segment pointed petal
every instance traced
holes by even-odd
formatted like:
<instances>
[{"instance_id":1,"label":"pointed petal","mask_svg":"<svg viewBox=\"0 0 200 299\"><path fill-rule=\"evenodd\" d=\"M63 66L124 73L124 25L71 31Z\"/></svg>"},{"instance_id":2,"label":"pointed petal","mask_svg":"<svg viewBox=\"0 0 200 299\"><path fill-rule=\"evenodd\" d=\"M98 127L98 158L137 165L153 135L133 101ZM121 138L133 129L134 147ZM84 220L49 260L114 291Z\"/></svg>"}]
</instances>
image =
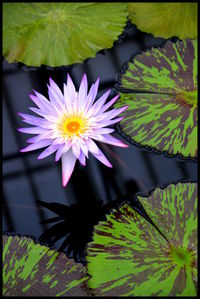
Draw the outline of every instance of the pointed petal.
<instances>
[{"instance_id":1,"label":"pointed petal","mask_svg":"<svg viewBox=\"0 0 200 299\"><path fill-rule=\"evenodd\" d=\"M47 146L51 144L53 142L50 140L42 140L35 143L31 143L33 144L29 145L26 147L20 150L20 152L26 152L36 150Z\"/></svg>"},{"instance_id":2,"label":"pointed petal","mask_svg":"<svg viewBox=\"0 0 200 299\"><path fill-rule=\"evenodd\" d=\"M50 139L46 138L44 134L39 134L39 135L32 137L28 139L27 140L28 143L35 143L45 139L47 140L51 140L51 144L52 143L52 139Z\"/></svg>"},{"instance_id":3,"label":"pointed petal","mask_svg":"<svg viewBox=\"0 0 200 299\"><path fill-rule=\"evenodd\" d=\"M23 122L34 125L37 125L46 127L48 124L48 122L43 118L39 118L32 115L21 113L19 113L17 114L23 118Z\"/></svg>"},{"instance_id":4,"label":"pointed petal","mask_svg":"<svg viewBox=\"0 0 200 299\"><path fill-rule=\"evenodd\" d=\"M97 134L109 134L115 131L115 129L109 128L97 128L99 129L94 129L94 133Z\"/></svg>"},{"instance_id":5,"label":"pointed petal","mask_svg":"<svg viewBox=\"0 0 200 299\"><path fill-rule=\"evenodd\" d=\"M56 117L57 117L57 111L55 110L51 110L51 112L50 113L45 111L45 112L40 110L40 109L33 107L29 107L30 110L39 115L45 118L50 121L55 119L53 118Z\"/></svg>"},{"instance_id":6,"label":"pointed petal","mask_svg":"<svg viewBox=\"0 0 200 299\"><path fill-rule=\"evenodd\" d=\"M116 102L116 101L119 97L119 95L118 95L112 99L100 109L99 114L104 112L105 111Z\"/></svg>"},{"instance_id":7,"label":"pointed petal","mask_svg":"<svg viewBox=\"0 0 200 299\"><path fill-rule=\"evenodd\" d=\"M82 151L80 151L80 155L78 159L83 166L87 165L86 164L86 158Z\"/></svg>"},{"instance_id":8,"label":"pointed petal","mask_svg":"<svg viewBox=\"0 0 200 299\"><path fill-rule=\"evenodd\" d=\"M67 77L67 87L68 93L70 98L74 98L76 93L76 90L73 82L68 72Z\"/></svg>"},{"instance_id":9,"label":"pointed petal","mask_svg":"<svg viewBox=\"0 0 200 299\"><path fill-rule=\"evenodd\" d=\"M47 132L48 131L43 128L37 127L26 127L24 128L18 128L17 130L20 132L30 134L38 134Z\"/></svg>"},{"instance_id":10,"label":"pointed petal","mask_svg":"<svg viewBox=\"0 0 200 299\"><path fill-rule=\"evenodd\" d=\"M91 116L93 113L94 115L98 114L99 111L102 107L109 95L111 91L112 90L109 90L99 98L90 109L87 114L89 116Z\"/></svg>"},{"instance_id":11,"label":"pointed petal","mask_svg":"<svg viewBox=\"0 0 200 299\"><path fill-rule=\"evenodd\" d=\"M76 157L73 155L72 150L70 150L63 154L61 158L62 160L62 182L64 188L67 184L71 176L75 166L76 161Z\"/></svg>"},{"instance_id":12,"label":"pointed petal","mask_svg":"<svg viewBox=\"0 0 200 299\"><path fill-rule=\"evenodd\" d=\"M119 140L112 136L108 134L104 134L106 135L95 135L91 137L94 139L100 141L104 143L110 144L120 147L127 148L128 146L129 145L125 144L120 140Z\"/></svg>"},{"instance_id":13,"label":"pointed petal","mask_svg":"<svg viewBox=\"0 0 200 299\"><path fill-rule=\"evenodd\" d=\"M104 113L97 116L96 117L98 121L101 120L109 120L115 117L119 114L121 113L129 107L127 106L123 106L125 107L122 107L118 109L113 109L109 111Z\"/></svg>"},{"instance_id":14,"label":"pointed petal","mask_svg":"<svg viewBox=\"0 0 200 299\"><path fill-rule=\"evenodd\" d=\"M54 82L52 78L49 78L50 85L51 87L57 95L62 102L64 101L64 98L62 93L60 89L56 83Z\"/></svg>"},{"instance_id":15,"label":"pointed petal","mask_svg":"<svg viewBox=\"0 0 200 299\"><path fill-rule=\"evenodd\" d=\"M100 150L96 144L91 138L87 143L88 149L89 151L93 153L98 154L100 153Z\"/></svg>"},{"instance_id":16,"label":"pointed petal","mask_svg":"<svg viewBox=\"0 0 200 299\"><path fill-rule=\"evenodd\" d=\"M88 147L85 143L81 143L83 144L80 144L81 151L82 151L87 158L88 158Z\"/></svg>"},{"instance_id":17,"label":"pointed petal","mask_svg":"<svg viewBox=\"0 0 200 299\"><path fill-rule=\"evenodd\" d=\"M53 103L55 110L56 108L58 112L60 108L62 109L64 105L64 99L60 99L58 95L56 93L52 87L47 84L48 88L48 92L49 98L51 102L52 105Z\"/></svg>"},{"instance_id":18,"label":"pointed petal","mask_svg":"<svg viewBox=\"0 0 200 299\"><path fill-rule=\"evenodd\" d=\"M73 146L72 144L72 151L75 157L78 159L80 155L80 147L78 147L78 146L74 144Z\"/></svg>"},{"instance_id":19,"label":"pointed petal","mask_svg":"<svg viewBox=\"0 0 200 299\"><path fill-rule=\"evenodd\" d=\"M86 101L87 103L85 107L85 108L87 112L89 108L90 110L90 108L95 100L95 99L97 95L99 85L100 79L99 77L95 83L94 85L93 83L88 94Z\"/></svg>"},{"instance_id":20,"label":"pointed petal","mask_svg":"<svg viewBox=\"0 0 200 299\"><path fill-rule=\"evenodd\" d=\"M98 155L94 153L91 154L102 163L108 167L112 168L113 166L111 164L102 152L103 151L99 150L100 151Z\"/></svg>"},{"instance_id":21,"label":"pointed petal","mask_svg":"<svg viewBox=\"0 0 200 299\"><path fill-rule=\"evenodd\" d=\"M83 103L87 95L88 86L87 77L85 73L82 78L82 79L79 90L78 95L78 101L79 103Z\"/></svg>"},{"instance_id":22,"label":"pointed petal","mask_svg":"<svg viewBox=\"0 0 200 299\"><path fill-rule=\"evenodd\" d=\"M124 116L117 118L113 120L98 122L97 121L98 128L105 127L116 123L122 121L120 120L124 119L125 116Z\"/></svg>"},{"instance_id":23,"label":"pointed petal","mask_svg":"<svg viewBox=\"0 0 200 299\"><path fill-rule=\"evenodd\" d=\"M55 160L56 162L59 161L59 160L61 157L63 153L64 144L60 145L60 146L57 151L55 156Z\"/></svg>"},{"instance_id":24,"label":"pointed petal","mask_svg":"<svg viewBox=\"0 0 200 299\"><path fill-rule=\"evenodd\" d=\"M39 159L39 160L44 158L50 155L56 151L59 147L59 145L52 144L40 154L37 159Z\"/></svg>"}]
</instances>

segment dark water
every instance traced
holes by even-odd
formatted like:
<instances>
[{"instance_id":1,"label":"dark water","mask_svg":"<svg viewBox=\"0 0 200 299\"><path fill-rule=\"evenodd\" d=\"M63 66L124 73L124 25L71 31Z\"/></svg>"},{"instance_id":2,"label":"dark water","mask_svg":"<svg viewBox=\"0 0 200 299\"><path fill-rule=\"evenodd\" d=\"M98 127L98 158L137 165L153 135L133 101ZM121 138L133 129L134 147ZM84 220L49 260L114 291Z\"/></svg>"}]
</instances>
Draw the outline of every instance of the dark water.
<instances>
[{"instance_id":1,"label":"dark water","mask_svg":"<svg viewBox=\"0 0 200 299\"><path fill-rule=\"evenodd\" d=\"M163 154L155 153L131 144L127 150L103 144L101 148L113 165L113 169L108 168L91 156L87 162L87 167L82 167L77 162L75 170L66 188L62 188L61 177L61 162L55 163L53 155L42 160L36 160L40 151L22 153L18 150L26 146L25 140L30 136L26 134L18 133L16 129L25 125L15 113L19 112L30 113L28 107L33 106L28 96L33 88L47 97L47 88L46 83L51 76L61 88L66 80L66 72L69 71L78 89L83 73L87 74L90 86L100 75L101 81L99 95L116 85L118 75L124 63L129 60L130 56L149 47L161 45L165 40L140 32L132 25L126 28L124 36L115 44L113 48L97 55L94 59L90 59L83 64L78 64L69 69L62 67L55 70L49 70L45 68L31 69L3 61L3 207L3 231L23 235L31 235L37 240L59 250L66 252L68 256L84 262L84 250L87 243L91 240L93 227L100 220L105 219L105 215L111 207L115 207L123 201L128 200L143 213L135 200L135 193L147 194L157 186L163 187L172 182L197 180L197 163L192 160L185 160L178 157L167 157Z\"/></svg>"}]
</instances>

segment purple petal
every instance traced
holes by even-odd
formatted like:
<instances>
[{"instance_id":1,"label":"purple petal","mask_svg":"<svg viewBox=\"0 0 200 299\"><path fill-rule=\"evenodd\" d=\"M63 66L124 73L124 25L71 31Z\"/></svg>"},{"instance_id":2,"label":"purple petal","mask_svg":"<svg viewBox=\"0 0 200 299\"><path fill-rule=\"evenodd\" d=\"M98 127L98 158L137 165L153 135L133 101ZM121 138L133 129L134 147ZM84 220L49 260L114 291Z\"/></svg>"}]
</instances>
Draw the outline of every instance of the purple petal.
<instances>
[{"instance_id":1,"label":"purple petal","mask_svg":"<svg viewBox=\"0 0 200 299\"><path fill-rule=\"evenodd\" d=\"M78 159L80 155L80 147L78 147L78 146L74 144L73 146L72 144L72 151L75 157Z\"/></svg>"},{"instance_id":2,"label":"purple petal","mask_svg":"<svg viewBox=\"0 0 200 299\"><path fill-rule=\"evenodd\" d=\"M93 153L98 154L100 153L100 150L96 144L91 138L87 143L88 149L89 151Z\"/></svg>"},{"instance_id":3,"label":"purple petal","mask_svg":"<svg viewBox=\"0 0 200 299\"><path fill-rule=\"evenodd\" d=\"M42 148L51 144L53 142L50 140L43 140L39 141L30 145L25 148L21 149L20 152L26 152L31 151Z\"/></svg>"},{"instance_id":4,"label":"purple petal","mask_svg":"<svg viewBox=\"0 0 200 299\"><path fill-rule=\"evenodd\" d=\"M80 144L81 151L82 151L87 158L88 158L88 146L84 143L82 144Z\"/></svg>"},{"instance_id":5,"label":"purple petal","mask_svg":"<svg viewBox=\"0 0 200 299\"><path fill-rule=\"evenodd\" d=\"M60 89L56 83L51 79L53 78L49 78L50 85L57 95L62 102L63 102L63 95Z\"/></svg>"},{"instance_id":6,"label":"purple petal","mask_svg":"<svg viewBox=\"0 0 200 299\"><path fill-rule=\"evenodd\" d=\"M28 143L35 143L40 141L41 140L47 139L46 140L48 139L46 137L45 139L45 135L44 134L40 134L42 135L39 135L32 137L28 139L27 140ZM49 139L47 140L51 140L52 143L52 139Z\"/></svg>"},{"instance_id":7,"label":"purple petal","mask_svg":"<svg viewBox=\"0 0 200 299\"><path fill-rule=\"evenodd\" d=\"M60 107L62 110L64 103L64 99L62 98L61 100L59 97L52 87L47 84L48 88L48 94L51 102L54 106L55 109L56 107L59 112ZM63 98L63 95L62 96Z\"/></svg>"},{"instance_id":8,"label":"purple petal","mask_svg":"<svg viewBox=\"0 0 200 299\"><path fill-rule=\"evenodd\" d=\"M123 106L125 107L122 107L118 109L113 109L100 115L96 116L96 117L98 121L101 120L109 120L115 117L119 114L121 113L129 107L127 106Z\"/></svg>"},{"instance_id":9,"label":"purple petal","mask_svg":"<svg viewBox=\"0 0 200 299\"><path fill-rule=\"evenodd\" d=\"M30 134L39 134L47 132L48 131L44 129L39 127L28 127L24 128L18 128L17 130L20 132Z\"/></svg>"},{"instance_id":10,"label":"purple petal","mask_svg":"<svg viewBox=\"0 0 200 299\"><path fill-rule=\"evenodd\" d=\"M99 111L105 102L109 95L111 91L112 90L109 90L104 94L94 103L93 107L89 110L87 114L88 114L88 116L93 114L93 112L95 116Z\"/></svg>"},{"instance_id":11,"label":"purple petal","mask_svg":"<svg viewBox=\"0 0 200 299\"><path fill-rule=\"evenodd\" d=\"M100 151L98 155L94 153L92 153L93 156L101 162L108 167L112 168L113 166L111 164L102 152Z\"/></svg>"},{"instance_id":12,"label":"purple petal","mask_svg":"<svg viewBox=\"0 0 200 299\"><path fill-rule=\"evenodd\" d=\"M45 126L49 124L48 123L45 119L36 117L32 115L21 113L19 113L17 114L23 118L23 122L34 125L47 127Z\"/></svg>"},{"instance_id":13,"label":"purple petal","mask_svg":"<svg viewBox=\"0 0 200 299\"><path fill-rule=\"evenodd\" d=\"M112 136L108 134L109 135L95 135L91 137L94 139L100 141L104 143L110 144L120 147L126 148L129 146L125 144L120 140L119 140Z\"/></svg>"},{"instance_id":14,"label":"purple petal","mask_svg":"<svg viewBox=\"0 0 200 299\"><path fill-rule=\"evenodd\" d=\"M51 119L52 121L54 117L57 116L56 110L53 110L53 109L49 112L45 112L40 110L40 109L33 107L29 107L30 110L39 115L51 121Z\"/></svg>"},{"instance_id":15,"label":"purple petal","mask_svg":"<svg viewBox=\"0 0 200 299\"><path fill-rule=\"evenodd\" d=\"M88 85L87 78L86 74L84 74L81 82L78 94L78 100L79 104L83 103L87 95Z\"/></svg>"},{"instance_id":16,"label":"purple petal","mask_svg":"<svg viewBox=\"0 0 200 299\"><path fill-rule=\"evenodd\" d=\"M83 166L87 165L86 164L86 158L82 151L80 151L80 155L78 159Z\"/></svg>"},{"instance_id":17,"label":"purple petal","mask_svg":"<svg viewBox=\"0 0 200 299\"><path fill-rule=\"evenodd\" d=\"M115 131L115 129L109 128L97 128L99 129L94 129L94 133L97 134L107 134L111 133Z\"/></svg>"},{"instance_id":18,"label":"purple petal","mask_svg":"<svg viewBox=\"0 0 200 299\"><path fill-rule=\"evenodd\" d=\"M116 101L119 97L119 95L118 95L112 99L100 109L99 114L104 112L105 111L116 102Z\"/></svg>"},{"instance_id":19,"label":"purple petal","mask_svg":"<svg viewBox=\"0 0 200 299\"><path fill-rule=\"evenodd\" d=\"M101 121L98 123L97 124L99 128L108 126L115 123L119 122L123 119L124 119L125 116L124 116L117 118L113 120L105 121Z\"/></svg>"},{"instance_id":20,"label":"purple petal","mask_svg":"<svg viewBox=\"0 0 200 299\"><path fill-rule=\"evenodd\" d=\"M40 154L37 159L39 159L39 160L44 158L50 155L56 151L59 147L59 145L52 144Z\"/></svg>"},{"instance_id":21,"label":"purple petal","mask_svg":"<svg viewBox=\"0 0 200 299\"><path fill-rule=\"evenodd\" d=\"M64 85L64 96L65 106L66 106L68 111L71 113L72 113L73 109L72 110L73 105L72 105L75 99L75 92L72 97L72 95L70 95L69 89L65 83Z\"/></svg>"},{"instance_id":22,"label":"purple petal","mask_svg":"<svg viewBox=\"0 0 200 299\"><path fill-rule=\"evenodd\" d=\"M60 145L60 146L56 153L55 159L56 163L64 153L68 151L66 150L69 150L70 146L66 146L66 144L64 144Z\"/></svg>"},{"instance_id":23,"label":"purple petal","mask_svg":"<svg viewBox=\"0 0 200 299\"><path fill-rule=\"evenodd\" d=\"M64 188L67 184L71 176L75 166L76 161L76 157L73 154L71 150L70 150L63 154L61 158L62 160L62 182Z\"/></svg>"},{"instance_id":24,"label":"purple petal","mask_svg":"<svg viewBox=\"0 0 200 299\"><path fill-rule=\"evenodd\" d=\"M94 85L93 83L88 94L86 101L87 101L86 110L87 111L92 105L95 100L95 99L97 95L99 85L100 79L99 77L95 83Z\"/></svg>"},{"instance_id":25,"label":"purple petal","mask_svg":"<svg viewBox=\"0 0 200 299\"><path fill-rule=\"evenodd\" d=\"M69 96L69 98L74 98L75 94L76 94L76 90L73 82L69 74L67 74L67 88Z\"/></svg>"}]
</instances>

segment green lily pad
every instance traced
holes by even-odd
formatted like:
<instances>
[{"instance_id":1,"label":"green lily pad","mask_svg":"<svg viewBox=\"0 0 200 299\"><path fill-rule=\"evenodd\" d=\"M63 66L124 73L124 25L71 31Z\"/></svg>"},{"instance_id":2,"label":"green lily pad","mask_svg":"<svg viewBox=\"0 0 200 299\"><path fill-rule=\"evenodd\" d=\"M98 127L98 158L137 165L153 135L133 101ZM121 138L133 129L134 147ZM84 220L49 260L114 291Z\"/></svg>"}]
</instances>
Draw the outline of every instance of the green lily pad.
<instances>
[{"instance_id":1,"label":"green lily pad","mask_svg":"<svg viewBox=\"0 0 200 299\"><path fill-rule=\"evenodd\" d=\"M52 66L70 65L75 63L82 62L87 58L94 57L99 50L112 47L113 43L122 32L127 20L127 5L122 3L88 3L3 3L3 55L8 62L21 62L30 66L39 66L42 64Z\"/></svg>"},{"instance_id":2,"label":"green lily pad","mask_svg":"<svg viewBox=\"0 0 200 299\"><path fill-rule=\"evenodd\" d=\"M169 40L163 48L155 48L136 56L133 61L128 63L128 67L124 74L121 75L121 82L118 88L120 92L120 98L114 106L129 105L128 109L122 113L125 117L120 123L122 131L135 142L147 147L161 151L166 151L170 154L180 154L184 157L190 157L197 158L197 40L194 41L186 40L173 43Z\"/></svg>"},{"instance_id":3,"label":"green lily pad","mask_svg":"<svg viewBox=\"0 0 200 299\"><path fill-rule=\"evenodd\" d=\"M88 292L84 282L88 279L86 271L82 264L74 263L73 259L69 259L62 253L57 252L39 244L35 244L33 240L25 237L11 236L3 236L3 292L4 296L65 296L63 295L72 296L87 296Z\"/></svg>"},{"instance_id":4,"label":"green lily pad","mask_svg":"<svg viewBox=\"0 0 200 299\"><path fill-rule=\"evenodd\" d=\"M164 236L149 222L138 213L132 209L132 207L126 203L121 206L118 210L114 209L107 217L107 221L100 222L94 229L93 241L88 244L87 252L88 272L91 276L88 282L88 286L93 290L95 295L108 296L195 296L197 285L197 184L191 183L180 184L176 185L170 185L164 190L156 189L150 197L146 198L138 197L145 205L146 211L160 228Z\"/></svg>"},{"instance_id":5,"label":"green lily pad","mask_svg":"<svg viewBox=\"0 0 200 299\"><path fill-rule=\"evenodd\" d=\"M140 30L145 32L150 33L157 37L169 38L175 36L181 39L189 38L192 39L197 39L197 3L129 3L128 6L129 15L131 20Z\"/></svg>"}]
</instances>

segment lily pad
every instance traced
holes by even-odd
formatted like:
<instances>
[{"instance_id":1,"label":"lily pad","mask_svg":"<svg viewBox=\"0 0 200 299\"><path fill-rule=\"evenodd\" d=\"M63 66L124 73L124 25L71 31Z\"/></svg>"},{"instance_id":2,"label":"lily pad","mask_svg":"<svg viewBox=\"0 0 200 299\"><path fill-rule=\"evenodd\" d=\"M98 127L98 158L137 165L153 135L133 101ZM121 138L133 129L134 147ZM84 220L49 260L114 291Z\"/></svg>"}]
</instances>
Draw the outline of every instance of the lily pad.
<instances>
[{"instance_id":1,"label":"lily pad","mask_svg":"<svg viewBox=\"0 0 200 299\"><path fill-rule=\"evenodd\" d=\"M3 55L8 62L21 62L30 66L39 66L42 64L52 66L70 65L75 63L82 62L87 58L94 57L99 50L112 47L113 43L122 32L127 20L127 5L122 3L88 3L3 3Z\"/></svg>"},{"instance_id":2,"label":"lily pad","mask_svg":"<svg viewBox=\"0 0 200 299\"><path fill-rule=\"evenodd\" d=\"M108 296L195 296L197 285L197 184L193 183L177 184L176 186L170 185L164 190L157 188L150 197L146 198L139 197L144 206L149 208L146 211L156 223L161 232L125 202L118 210L114 209L107 217L107 221L100 222L95 228L94 233L93 240L88 246L87 251L88 273L92 276L88 281L88 286L94 290L95 295Z\"/></svg>"},{"instance_id":3,"label":"lily pad","mask_svg":"<svg viewBox=\"0 0 200 299\"><path fill-rule=\"evenodd\" d=\"M184 157L188 157L197 158L197 40L194 41L186 40L173 43L169 40L163 48L154 48L136 56L133 61L128 63L128 67L124 74L121 75L121 84L116 88L120 91L120 98L115 106L127 105L130 107L122 113L125 117L120 123L121 128L124 133L135 142L153 149L160 151L165 151L169 154L180 154Z\"/></svg>"},{"instance_id":4,"label":"lily pad","mask_svg":"<svg viewBox=\"0 0 200 299\"><path fill-rule=\"evenodd\" d=\"M169 38L175 36L181 39L189 38L192 39L197 39L197 3L129 3L128 6L129 15L131 20L140 30L145 32L150 33L157 37Z\"/></svg>"},{"instance_id":5,"label":"lily pad","mask_svg":"<svg viewBox=\"0 0 200 299\"><path fill-rule=\"evenodd\" d=\"M73 259L69 259L62 253L57 252L39 244L35 244L31 238L14 236L3 236L3 292L4 296L62 296L66 295L81 296L87 296L88 292L84 282L88 279L84 266L81 264L74 263Z\"/></svg>"}]
</instances>

